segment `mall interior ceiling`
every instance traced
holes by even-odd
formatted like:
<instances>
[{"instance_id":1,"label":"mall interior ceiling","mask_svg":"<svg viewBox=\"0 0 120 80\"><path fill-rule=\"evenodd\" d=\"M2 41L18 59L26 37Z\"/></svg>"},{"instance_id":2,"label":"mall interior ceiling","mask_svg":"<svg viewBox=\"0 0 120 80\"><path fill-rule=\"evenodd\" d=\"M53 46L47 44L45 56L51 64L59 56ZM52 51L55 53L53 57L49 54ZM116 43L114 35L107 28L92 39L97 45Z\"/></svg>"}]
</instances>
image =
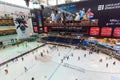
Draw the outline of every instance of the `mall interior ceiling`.
<instances>
[{"instance_id":1,"label":"mall interior ceiling","mask_svg":"<svg viewBox=\"0 0 120 80\"><path fill-rule=\"evenodd\" d=\"M49 6L62 4L74 2L81 1L87 1L85 0L25 0L26 3L29 7L29 2L34 2L32 3L36 2L35 3L43 4L45 6ZM52 4L51 5L51 3L52 3Z\"/></svg>"}]
</instances>

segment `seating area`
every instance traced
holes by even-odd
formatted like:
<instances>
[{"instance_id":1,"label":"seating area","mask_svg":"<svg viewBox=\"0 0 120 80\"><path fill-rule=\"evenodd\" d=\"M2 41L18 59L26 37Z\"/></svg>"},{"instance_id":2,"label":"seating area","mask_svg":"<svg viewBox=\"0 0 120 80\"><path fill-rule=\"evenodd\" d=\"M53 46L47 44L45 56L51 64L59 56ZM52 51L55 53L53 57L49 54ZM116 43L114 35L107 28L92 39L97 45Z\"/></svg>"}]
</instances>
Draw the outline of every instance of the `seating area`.
<instances>
[{"instance_id":1,"label":"seating area","mask_svg":"<svg viewBox=\"0 0 120 80\"><path fill-rule=\"evenodd\" d=\"M8 29L6 30L0 30L0 36L11 35L12 34L16 34L16 29Z\"/></svg>"},{"instance_id":2,"label":"seating area","mask_svg":"<svg viewBox=\"0 0 120 80\"><path fill-rule=\"evenodd\" d=\"M81 39L63 38L62 37L53 37L53 36L50 36L46 38L46 40L51 41L52 42L64 43L64 44L78 44L81 43ZM44 39L45 39L45 38Z\"/></svg>"},{"instance_id":3,"label":"seating area","mask_svg":"<svg viewBox=\"0 0 120 80\"><path fill-rule=\"evenodd\" d=\"M75 45L80 44L78 45L79 47L81 43L82 44L86 45L86 40L83 41L82 39L77 39L73 38L75 39L71 38L66 38L58 37L50 36L42 39L52 42L54 42L66 44ZM100 47L100 45L98 45L97 48L99 47L101 48L99 48L101 52L107 55L114 57L119 60L120 60L120 55L116 53L120 53L119 52L115 52L117 51L110 49L112 48ZM91 44L88 40L88 44L90 45ZM95 46L94 49L96 49ZM82 49L82 46L81 47ZM88 47L89 47L89 46L88 45ZM92 46L91 45L91 47L92 47ZM106 50L107 49L109 50ZM113 53L114 53L114 54L113 55Z\"/></svg>"}]
</instances>

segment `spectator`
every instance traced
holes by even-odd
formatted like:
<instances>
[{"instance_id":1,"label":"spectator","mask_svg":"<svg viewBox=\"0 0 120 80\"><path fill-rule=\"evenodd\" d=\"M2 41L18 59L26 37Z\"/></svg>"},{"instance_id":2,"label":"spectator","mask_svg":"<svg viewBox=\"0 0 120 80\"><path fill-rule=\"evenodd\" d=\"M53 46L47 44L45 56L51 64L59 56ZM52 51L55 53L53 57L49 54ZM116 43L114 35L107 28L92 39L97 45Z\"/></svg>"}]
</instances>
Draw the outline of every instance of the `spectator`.
<instances>
[{"instance_id":1,"label":"spectator","mask_svg":"<svg viewBox=\"0 0 120 80\"><path fill-rule=\"evenodd\" d=\"M34 78L33 76L31 80L34 80Z\"/></svg>"}]
</instances>

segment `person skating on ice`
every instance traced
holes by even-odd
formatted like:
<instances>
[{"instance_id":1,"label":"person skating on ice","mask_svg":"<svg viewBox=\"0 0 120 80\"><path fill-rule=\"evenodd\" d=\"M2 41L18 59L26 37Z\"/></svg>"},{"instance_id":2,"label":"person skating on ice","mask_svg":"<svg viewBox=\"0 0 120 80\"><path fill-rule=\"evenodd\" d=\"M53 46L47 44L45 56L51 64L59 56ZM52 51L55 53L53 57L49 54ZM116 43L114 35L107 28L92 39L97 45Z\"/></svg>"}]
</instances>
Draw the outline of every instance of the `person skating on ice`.
<instances>
[{"instance_id":1,"label":"person skating on ice","mask_svg":"<svg viewBox=\"0 0 120 80\"><path fill-rule=\"evenodd\" d=\"M114 60L113 65L116 65L116 62Z\"/></svg>"},{"instance_id":2,"label":"person skating on ice","mask_svg":"<svg viewBox=\"0 0 120 80\"><path fill-rule=\"evenodd\" d=\"M6 69L4 70L6 75L8 74L8 69Z\"/></svg>"},{"instance_id":3,"label":"person skating on ice","mask_svg":"<svg viewBox=\"0 0 120 80\"><path fill-rule=\"evenodd\" d=\"M78 56L78 60L80 60L80 56Z\"/></svg>"},{"instance_id":4,"label":"person skating on ice","mask_svg":"<svg viewBox=\"0 0 120 80\"><path fill-rule=\"evenodd\" d=\"M31 80L34 80L34 77L32 77Z\"/></svg>"},{"instance_id":5,"label":"person skating on ice","mask_svg":"<svg viewBox=\"0 0 120 80\"><path fill-rule=\"evenodd\" d=\"M24 61L24 58L22 56L21 60Z\"/></svg>"},{"instance_id":6,"label":"person skating on ice","mask_svg":"<svg viewBox=\"0 0 120 80\"><path fill-rule=\"evenodd\" d=\"M63 59L61 59L61 63L63 63Z\"/></svg>"},{"instance_id":7,"label":"person skating on ice","mask_svg":"<svg viewBox=\"0 0 120 80\"><path fill-rule=\"evenodd\" d=\"M68 59L66 60L69 60L69 56L65 57Z\"/></svg>"},{"instance_id":8,"label":"person skating on ice","mask_svg":"<svg viewBox=\"0 0 120 80\"><path fill-rule=\"evenodd\" d=\"M108 67L108 63L106 63L106 67Z\"/></svg>"},{"instance_id":9,"label":"person skating on ice","mask_svg":"<svg viewBox=\"0 0 120 80\"><path fill-rule=\"evenodd\" d=\"M73 57L73 53L71 53L72 58Z\"/></svg>"},{"instance_id":10,"label":"person skating on ice","mask_svg":"<svg viewBox=\"0 0 120 80\"><path fill-rule=\"evenodd\" d=\"M102 62L102 59L100 59L99 62Z\"/></svg>"},{"instance_id":11,"label":"person skating on ice","mask_svg":"<svg viewBox=\"0 0 120 80\"><path fill-rule=\"evenodd\" d=\"M24 69L26 73L28 70L25 66Z\"/></svg>"},{"instance_id":12,"label":"person skating on ice","mask_svg":"<svg viewBox=\"0 0 120 80\"><path fill-rule=\"evenodd\" d=\"M84 54L84 57L86 57L86 54Z\"/></svg>"},{"instance_id":13,"label":"person skating on ice","mask_svg":"<svg viewBox=\"0 0 120 80\"><path fill-rule=\"evenodd\" d=\"M43 53L41 51L41 57L43 57Z\"/></svg>"}]
</instances>

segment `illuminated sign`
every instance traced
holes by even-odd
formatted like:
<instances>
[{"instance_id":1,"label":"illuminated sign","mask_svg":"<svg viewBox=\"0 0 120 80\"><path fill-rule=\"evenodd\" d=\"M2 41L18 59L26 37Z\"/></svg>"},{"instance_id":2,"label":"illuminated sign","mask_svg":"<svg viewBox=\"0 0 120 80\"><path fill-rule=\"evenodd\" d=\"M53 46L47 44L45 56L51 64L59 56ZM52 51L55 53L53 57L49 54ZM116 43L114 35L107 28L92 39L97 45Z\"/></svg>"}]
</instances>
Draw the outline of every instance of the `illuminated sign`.
<instances>
[{"instance_id":1,"label":"illuminated sign","mask_svg":"<svg viewBox=\"0 0 120 80\"><path fill-rule=\"evenodd\" d=\"M100 28L98 27L91 27L90 30L90 35L93 36L98 36L100 31Z\"/></svg>"},{"instance_id":2,"label":"illuminated sign","mask_svg":"<svg viewBox=\"0 0 120 80\"><path fill-rule=\"evenodd\" d=\"M112 32L112 28L108 27L103 27L101 30L101 36L106 36L107 37L111 36Z\"/></svg>"}]
</instances>

